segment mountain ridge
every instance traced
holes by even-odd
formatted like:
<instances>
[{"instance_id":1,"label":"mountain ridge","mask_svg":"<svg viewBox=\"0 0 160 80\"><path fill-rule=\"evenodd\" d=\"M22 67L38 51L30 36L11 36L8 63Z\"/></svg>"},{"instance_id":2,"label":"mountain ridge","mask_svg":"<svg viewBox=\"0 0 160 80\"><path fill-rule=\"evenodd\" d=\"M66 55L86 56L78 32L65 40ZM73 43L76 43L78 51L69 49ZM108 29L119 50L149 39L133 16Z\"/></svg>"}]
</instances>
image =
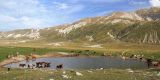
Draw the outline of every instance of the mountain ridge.
<instances>
[{"instance_id":1,"label":"mountain ridge","mask_svg":"<svg viewBox=\"0 0 160 80\"><path fill-rule=\"evenodd\" d=\"M67 24L61 25L55 27L51 27L42 29L27 29L10 31L4 32L0 32L0 39L26 39L37 40L42 39L46 41L84 41L100 43L113 42L117 41L126 42L136 43L151 44L160 44L160 27L157 26L160 26L160 8L158 8L152 7L154 8L144 9L138 10L134 12L115 12L111 14L106 16L102 16L90 18L86 18L75 22L71 24Z\"/></svg>"}]
</instances>

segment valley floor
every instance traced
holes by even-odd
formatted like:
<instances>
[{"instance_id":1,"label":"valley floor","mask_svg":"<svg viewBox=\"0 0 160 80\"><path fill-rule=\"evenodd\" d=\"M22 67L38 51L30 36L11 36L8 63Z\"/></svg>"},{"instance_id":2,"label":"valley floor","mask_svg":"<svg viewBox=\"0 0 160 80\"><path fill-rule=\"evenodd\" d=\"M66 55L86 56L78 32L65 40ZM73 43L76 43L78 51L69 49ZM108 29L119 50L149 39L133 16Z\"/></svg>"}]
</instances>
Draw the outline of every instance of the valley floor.
<instances>
[{"instance_id":1,"label":"valley floor","mask_svg":"<svg viewBox=\"0 0 160 80\"><path fill-rule=\"evenodd\" d=\"M52 45L44 46L44 45L43 41L42 44L36 43L30 43L20 44L14 45L16 44L4 45L0 44L0 62L2 62L8 59L7 56L9 55L16 56L17 52L21 55L24 56L32 54L30 53L40 56L44 56L47 54L57 55L58 54L64 55L65 53L72 54L77 54L77 53L81 55L94 56L110 55L113 56L120 56L122 55L128 57L132 55L132 54L137 55L144 55L144 58L149 58L155 60L155 61L160 60L160 45L143 45L127 44L121 45L123 44L109 44L111 45L105 44L100 46L96 44L87 45L87 47L82 47L81 43L62 43L65 45L59 46L53 46L55 43ZM38 69L34 70L26 69L11 69L11 71L7 71L7 69L5 68L0 68L0 80L66 80L64 79L73 80L160 80L160 71L158 70L133 70L127 69L121 70L115 69L95 70L65 70L67 71L61 70L56 70ZM76 72L80 73L77 76Z\"/></svg>"}]
</instances>

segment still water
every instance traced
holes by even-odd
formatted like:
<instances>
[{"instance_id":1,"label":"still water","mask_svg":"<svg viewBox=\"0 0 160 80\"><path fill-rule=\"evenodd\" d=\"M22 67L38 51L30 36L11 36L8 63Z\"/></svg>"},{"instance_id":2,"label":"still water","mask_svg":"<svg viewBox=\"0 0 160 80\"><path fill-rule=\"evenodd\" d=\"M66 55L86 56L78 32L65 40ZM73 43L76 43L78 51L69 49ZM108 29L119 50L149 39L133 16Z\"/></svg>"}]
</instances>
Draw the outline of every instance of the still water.
<instances>
[{"instance_id":1,"label":"still water","mask_svg":"<svg viewBox=\"0 0 160 80\"><path fill-rule=\"evenodd\" d=\"M115 58L109 57L63 57L61 58L40 58L34 61L32 61L30 60L29 62L23 61L16 63L9 64L4 66L4 67L19 68L19 64L36 64L36 62L49 62L51 63L49 68L52 69L56 69L56 66L60 64L63 64L63 69L97 69L102 68L107 69L111 68L120 69L125 69L129 68L134 69L145 69L147 68L147 64L145 62L138 60L132 59L124 60L120 58L116 57L118 58L113 57Z\"/></svg>"}]
</instances>

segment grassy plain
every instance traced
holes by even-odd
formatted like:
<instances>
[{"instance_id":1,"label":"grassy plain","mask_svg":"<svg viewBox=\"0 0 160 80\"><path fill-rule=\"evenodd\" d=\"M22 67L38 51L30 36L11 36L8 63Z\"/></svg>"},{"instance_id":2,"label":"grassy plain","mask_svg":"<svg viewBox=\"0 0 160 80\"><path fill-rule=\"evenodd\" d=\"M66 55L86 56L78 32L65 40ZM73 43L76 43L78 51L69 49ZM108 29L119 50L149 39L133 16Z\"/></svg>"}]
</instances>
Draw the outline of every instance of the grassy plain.
<instances>
[{"instance_id":1,"label":"grassy plain","mask_svg":"<svg viewBox=\"0 0 160 80\"><path fill-rule=\"evenodd\" d=\"M28 55L32 53L39 55L44 55L48 53L52 53L53 54L57 52L62 52L73 53L83 55L89 55L100 56L104 54L109 55L107 54L114 56L119 56L123 54L125 56L129 56L133 54L140 55L144 55L145 58L150 58L156 60L160 60L160 45L148 45L140 44L122 43L118 43L120 44L114 43L107 43L102 45L100 44L90 43L86 45L101 45L101 49L100 47L86 47L85 43L81 43L63 42L63 45L59 46L49 45L45 45L49 43L47 43L42 41L41 44L33 42L26 43L22 43L16 44L15 43L7 44L0 42L0 62L8 58L5 57L8 55L16 55L17 52L22 55ZM108 69L102 70L77 70L73 71L69 70L65 70L66 73L64 75L63 72L65 71L61 70L55 70L39 69L35 70L23 69L11 69L11 71L7 71L7 69L5 68L0 68L0 80L67 80L62 76L65 75L72 78L68 78L68 80L160 80L160 74L158 70L153 71L149 70L135 70L132 72L127 71L129 70ZM77 76L75 73L75 71L77 71L83 74L83 76Z\"/></svg>"}]
</instances>

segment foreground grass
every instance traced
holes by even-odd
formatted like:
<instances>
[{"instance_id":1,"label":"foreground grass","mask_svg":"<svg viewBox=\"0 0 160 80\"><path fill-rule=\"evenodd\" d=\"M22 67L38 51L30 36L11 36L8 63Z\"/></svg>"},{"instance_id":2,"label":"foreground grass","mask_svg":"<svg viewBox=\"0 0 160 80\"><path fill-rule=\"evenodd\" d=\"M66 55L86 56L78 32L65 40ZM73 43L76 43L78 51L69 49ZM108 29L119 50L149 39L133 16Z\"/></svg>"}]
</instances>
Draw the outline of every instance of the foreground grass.
<instances>
[{"instance_id":1,"label":"foreground grass","mask_svg":"<svg viewBox=\"0 0 160 80\"><path fill-rule=\"evenodd\" d=\"M155 71L138 70L133 72L130 72L126 70L107 69L105 70L78 70L74 71L68 70L65 71L61 70L30 70L26 69L28 70L12 69L11 71L7 71L7 70L3 68L4 69L0 69L0 79L3 80L54 80L52 79L57 80L67 80L65 79L70 80L160 80L160 77L159 72ZM77 76L75 72L79 72L82 73L82 76ZM64 75L65 75L69 77L68 79L61 76Z\"/></svg>"}]
</instances>

